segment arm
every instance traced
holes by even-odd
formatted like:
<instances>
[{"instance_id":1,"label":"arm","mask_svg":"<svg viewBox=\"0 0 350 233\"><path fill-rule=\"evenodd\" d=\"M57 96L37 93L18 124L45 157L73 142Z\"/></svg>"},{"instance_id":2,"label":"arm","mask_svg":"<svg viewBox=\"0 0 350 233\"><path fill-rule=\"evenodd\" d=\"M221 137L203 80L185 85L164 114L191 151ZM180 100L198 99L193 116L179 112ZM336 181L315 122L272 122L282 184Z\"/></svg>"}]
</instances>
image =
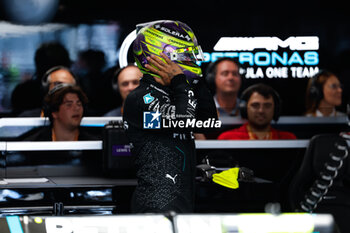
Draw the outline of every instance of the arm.
<instances>
[{"instance_id":1,"label":"arm","mask_svg":"<svg viewBox=\"0 0 350 233\"><path fill-rule=\"evenodd\" d=\"M171 103L164 104L158 107L163 116L171 116L172 119L183 119L194 118L195 114L196 102L194 93L183 72L179 66L175 63L170 60L166 55L162 53L161 56L164 60L164 61L153 55L147 58L149 63L152 64L146 66L149 70L156 74L162 78L155 78L155 82L156 81L164 86L168 86L171 91ZM157 103L152 105L157 106Z\"/></svg>"},{"instance_id":2,"label":"arm","mask_svg":"<svg viewBox=\"0 0 350 233\"><path fill-rule=\"evenodd\" d=\"M177 75L171 82L170 87L172 91L173 102L175 109L175 117L176 119L180 119L195 118L195 116L196 106L197 102L195 98L195 94L190 85L187 81L186 76L183 74L179 75Z\"/></svg>"}]
</instances>

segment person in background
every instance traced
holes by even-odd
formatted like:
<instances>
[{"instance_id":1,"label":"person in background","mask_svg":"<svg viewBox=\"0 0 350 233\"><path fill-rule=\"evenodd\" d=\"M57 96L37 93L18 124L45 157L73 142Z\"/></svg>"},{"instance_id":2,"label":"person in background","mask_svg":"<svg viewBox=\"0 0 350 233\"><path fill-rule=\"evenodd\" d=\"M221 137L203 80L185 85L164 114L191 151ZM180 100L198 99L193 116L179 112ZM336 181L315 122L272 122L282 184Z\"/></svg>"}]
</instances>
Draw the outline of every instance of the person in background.
<instances>
[{"instance_id":1,"label":"person in background","mask_svg":"<svg viewBox=\"0 0 350 233\"><path fill-rule=\"evenodd\" d=\"M35 64L35 72L32 79L26 81L18 84L12 92L11 97L12 112L17 116L24 111L36 109L40 109L42 105L43 99L46 94L42 87L42 79L47 71L53 67L58 66L63 66L69 68L72 63L70 59L69 54L65 47L61 43L54 41L42 43L35 52L34 60ZM34 115L25 115L28 116L32 116ZM38 114L34 116L40 116Z\"/></svg>"},{"instance_id":2,"label":"person in background","mask_svg":"<svg viewBox=\"0 0 350 233\"><path fill-rule=\"evenodd\" d=\"M69 68L62 66L55 66L47 71L43 77L42 80L42 85L46 92L47 93L59 84L65 83L69 84L76 85L76 80L75 76Z\"/></svg>"},{"instance_id":3,"label":"person in background","mask_svg":"<svg viewBox=\"0 0 350 233\"><path fill-rule=\"evenodd\" d=\"M335 116L345 116L345 113L337 111L336 108L342 104L342 86L339 80L335 74L327 70L321 70L311 79L309 80L306 92L306 116L322 117Z\"/></svg>"},{"instance_id":4,"label":"person in background","mask_svg":"<svg viewBox=\"0 0 350 233\"><path fill-rule=\"evenodd\" d=\"M240 107L241 117L248 120L245 124L238 128L227 131L219 135L218 140L252 140L256 139L261 140L286 139L296 139L296 136L292 133L278 130L271 127L271 121L273 120L277 121L280 113L280 98L277 92L270 86L263 84L256 84L249 87L242 93Z\"/></svg>"},{"instance_id":5,"label":"person in background","mask_svg":"<svg viewBox=\"0 0 350 233\"><path fill-rule=\"evenodd\" d=\"M206 79L209 86L211 90L215 93L214 98L219 117L222 116L239 116L239 103L238 94L241 87L242 81L241 76L239 72L240 68L240 63L234 59L229 57L225 57L219 59L208 66L206 74Z\"/></svg>"},{"instance_id":6,"label":"person in background","mask_svg":"<svg viewBox=\"0 0 350 233\"><path fill-rule=\"evenodd\" d=\"M107 104L105 104L107 99L108 89L105 88L104 71L106 64L106 58L104 52L100 50L88 49L89 50L79 51L78 58L72 68L79 78L78 82L80 86L89 99L89 110L87 113L88 116L101 116L106 113L109 109Z\"/></svg>"},{"instance_id":7,"label":"person in background","mask_svg":"<svg viewBox=\"0 0 350 233\"><path fill-rule=\"evenodd\" d=\"M142 76L142 74L138 67L134 65L128 65L128 66L121 68L116 71L112 80L112 85L114 90L118 93L119 93L122 99L122 106L121 106L110 111L103 116L122 116L123 112L123 108L124 102L129 93L137 87L139 86L140 80Z\"/></svg>"},{"instance_id":8,"label":"person in background","mask_svg":"<svg viewBox=\"0 0 350 233\"><path fill-rule=\"evenodd\" d=\"M66 141L89 140L96 140L95 137L90 135L81 128L80 125L84 111L84 106L88 101L86 96L79 86L63 83L54 87L47 95L44 100L44 106L45 116L49 118L50 122L50 126L45 126L23 140L28 141Z\"/></svg>"},{"instance_id":9,"label":"person in background","mask_svg":"<svg viewBox=\"0 0 350 233\"><path fill-rule=\"evenodd\" d=\"M49 92L56 86L59 84L65 83L74 85L76 84L76 80L74 75L70 69L64 66L56 66L46 71L46 72L41 79L41 83L43 92L47 94ZM39 116L43 117L44 113L41 107L38 107L38 108L27 110L18 115L20 117L39 117Z\"/></svg>"}]
</instances>

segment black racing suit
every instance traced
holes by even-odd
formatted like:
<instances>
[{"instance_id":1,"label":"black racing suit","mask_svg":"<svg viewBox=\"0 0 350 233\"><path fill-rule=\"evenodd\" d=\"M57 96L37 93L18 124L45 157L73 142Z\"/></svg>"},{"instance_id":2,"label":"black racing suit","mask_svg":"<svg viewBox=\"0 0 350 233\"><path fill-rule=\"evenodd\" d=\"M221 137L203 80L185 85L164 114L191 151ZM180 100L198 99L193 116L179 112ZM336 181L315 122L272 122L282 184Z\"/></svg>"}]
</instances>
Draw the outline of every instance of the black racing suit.
<instances>
[{"instance_id":1,"label":"black racing suit","mask_svg":"<svg viewBox=\"0 0 350 233\"><path fill-rule=\"evenodd\" d=\"M163 212L172 210L180 213L193 212L194 206L194 188L196 159L195 154L195 147L193 133L194 127L164 127L160 126L160 129L150 129L146 127L156 127L162 124L162 119L171 118L175 123L176 121L217 119L217 115L215 105L212 97L203 80L193 87L187 81L185 75L181 74L174 77L169 86L164 86L156 82L153 77L146 75L141 79L139 87L130 93L125 101L123 117L127 135L132 145L131 150L136 160L138 184L133 196L132 207L132 212ZM156 114L161 114L161 118L157 118L158 115L149 115L149 111Z\"/></svg>"}]
</instances>

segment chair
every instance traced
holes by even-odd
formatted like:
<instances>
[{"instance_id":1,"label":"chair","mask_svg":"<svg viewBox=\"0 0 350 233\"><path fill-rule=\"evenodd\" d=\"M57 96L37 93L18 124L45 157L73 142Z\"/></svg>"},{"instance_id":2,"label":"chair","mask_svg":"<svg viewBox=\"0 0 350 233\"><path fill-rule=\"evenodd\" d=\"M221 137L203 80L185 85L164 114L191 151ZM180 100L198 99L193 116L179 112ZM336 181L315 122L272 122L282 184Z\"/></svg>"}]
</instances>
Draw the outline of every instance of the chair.
<instances>
[{"instance_id":1,"label":"chair","mask_svg":"<svg viewBox=\"0 0 350 233\"><path fill-rule=\"evenodd\" d=\"M349 227L347 222L350 218L350 168L348 154L348 148L346 140L341 136L329 134L321 134L311 138L310 142L301 165L290 185L289 190L289 202L293 211L315 213L332 213L341 232L350 232Z\"/></svg>"}]
</instances>

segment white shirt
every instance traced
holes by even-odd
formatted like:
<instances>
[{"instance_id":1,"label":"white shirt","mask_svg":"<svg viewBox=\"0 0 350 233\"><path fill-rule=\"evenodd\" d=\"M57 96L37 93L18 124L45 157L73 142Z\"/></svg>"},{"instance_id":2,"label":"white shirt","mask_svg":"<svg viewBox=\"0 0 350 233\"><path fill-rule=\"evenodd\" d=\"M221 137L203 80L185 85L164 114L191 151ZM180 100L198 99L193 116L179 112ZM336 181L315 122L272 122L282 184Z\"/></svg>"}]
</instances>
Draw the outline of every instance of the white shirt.
<instances>
[{"instance_id":1,"label":"white shirt","mask_svg":"<svg viewBox=\"0 0 350 233\"><path fill-rule=\"evenodd\" d=\"M328 116L331 117L342 116L346 116L346 114L342 112L336 111L334 107L333 110L331 114ZM321 112L317 109L315 113L316 114L310 113L306 114L306 116L310 116L323 117L327 117L323 115L322 112Z\"/></svg>"},{"instance_id":2,"label":"white shirt","mask_svg":"<svg viewBox=\"0 0 350 233\"><path fill-rule=\"evenodd\" d=\"M238 115L239 109L239 103L240 99L238 97L236 100L236 104L234 109L229 113L226 112L223 107L222 108L218 102L217 97L217 95L214 96L214 101L217 109L219 113L219 116L234 116Z\"/></svg>"}]
</instances>

